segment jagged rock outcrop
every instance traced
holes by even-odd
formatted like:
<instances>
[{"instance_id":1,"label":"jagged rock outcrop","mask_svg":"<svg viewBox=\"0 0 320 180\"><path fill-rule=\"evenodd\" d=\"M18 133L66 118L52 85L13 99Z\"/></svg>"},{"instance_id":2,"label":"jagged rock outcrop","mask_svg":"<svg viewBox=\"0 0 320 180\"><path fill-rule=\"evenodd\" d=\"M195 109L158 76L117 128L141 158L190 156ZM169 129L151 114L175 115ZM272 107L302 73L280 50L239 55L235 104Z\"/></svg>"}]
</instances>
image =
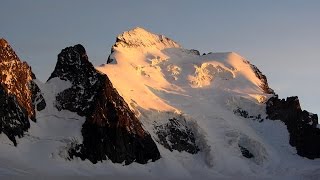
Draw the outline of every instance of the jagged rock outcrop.
<instances>
[{"instance_id":1,"label":"jagged rock outcrop","mask_svg":"<svg viewBox=\"0 0 320 180\"><path fill-rule=\"evenodd\" d=\"M179 119L175 118L169 119L169 122L164 124L158 125L155 126L155 130L159 140L158 140L160 144L164 145L163 146L171 151L176 150L180 152L185 151L192 154L196 154L200 150L195 141L196 140L194 134L190 128L186 125L186 122L184 118L180 117Z\"/></svg>"},{"instance_id":2,"label":"jagged rock outcrop","mask_svg":"<svg viewBox=\"0 0 320 180\"><path fill-rule=\"evenodd\" d=\"M0 89L1 93L0 97L1 101L0 116L1 119L0 124L0 132L4 132L15 145L17 145L15 138L17 136L22 137L24 132L30 127L29 119L36 121L36 109L40 111L45 108L46 104L44 99L37 84L33 80L35 79L35 75L32 73L31 68L26 62L21 62L16 54L6 40L0 38Z\"/></svg>"},{"instance_id":3,"label":"jagged rock outcrop","mask_svg":"<svg viewBox=\"0 0 320 180\"><path fill-rule=\"evenodd\" d=\"M89 159L91 162L96 163L103 160L110 159L112 162L129 164L135 162L144 164L150 160L154 161L160 158L160 154L155 143L148 132L144 130L141 123L136 117L122 97L118 93L111 83L107 76L98 72L88 60L84 47L81 45L74 45L76 46L65 48L58 56L58 61L54 71L48 80L57 77L63 80L70 81L73 86L59 93L56 98L56 107L59 109L66 109L77 113L81 116L85 116L86 120L82 127L83 142L68 151L71 158L75 156L84 159Z\"/></svg>"},{"instance_id":4,"label":"jagged rock outcrop","mask_svg":"<svg viewBox=\"0 0 320 180\"><path fill-rule=\"evenodd\" d=\"M301 109L298 97L289 97L285 100L286 99L279 99L277 95L269 99L266 104L266 111L269 119L274 120L280 120L286 124L288 131L290 135L290 144L296 148L297 152L300 156L306 157L312 159L316 158L320 158L320 129L317 128L318 122L318 116L307 111Z\"/></svg>"},{"instance_id":5,"label":"jagged rock outcrop","mask_svg":"<svg viewBox=\"0 0 320 180\"><path fill-rule=\"evenodd\" d=\"M274 90L269 87L267 79L265 75L254 65L249 62L247 63L249 63L257 78L259 78L261 80L261 84L260 86L264 92L264 93L269 94L274 94Z\"/></svg>"},{"instance_id":6,"label":"jagged rock outcrop","mask_svg":"<svg viewBox=\"0 0 320 180\"><path fill-rule=\"evenodd\" d=\"M190 54L194 54L195 55L200 56L200 52L198 50L194 49L189 49L191 50L188 50Z\"/></svg>"},{"instance_id":7,"label":"jagged rock outcrop","mask_svg":"<svg viewBox=\"0 0 320 180\"><path fill-rule=\"evenodd\" d=\"M72 82L72 87L65 90L59 93L56 97L56 106L58 110L66 109L75 112L79 115L88 117L93 113L94 109L94 104L96 100L98 92L103 88L105 77L99 73L88 60L84 47L81 45L77 45L69 48L64 48L58 56L58 60L55 68L48 81L53 78L57 77L63 80Z\"/></svg>"},{"instance_id":8,"label":"jagged rock outcrop","mask_svg":"<svg viewBox=\"0 0 320 180\"><path fill-rule=\"evenodd\" d=\"M246 148L240 145L238 145L239 148L243 156L249 159L252 158L254 158L254 155Z\"/></svg>"}]
</instances>

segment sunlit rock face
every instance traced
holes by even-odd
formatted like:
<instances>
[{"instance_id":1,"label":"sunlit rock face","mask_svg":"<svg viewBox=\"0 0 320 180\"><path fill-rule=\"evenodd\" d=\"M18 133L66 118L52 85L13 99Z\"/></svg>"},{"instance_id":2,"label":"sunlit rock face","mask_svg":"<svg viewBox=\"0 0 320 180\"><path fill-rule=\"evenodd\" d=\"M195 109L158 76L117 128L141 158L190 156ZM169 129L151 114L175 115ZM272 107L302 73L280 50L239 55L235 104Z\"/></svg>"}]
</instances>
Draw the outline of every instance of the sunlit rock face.
<instances>
[{"instance_id":1,"label":"sunlit rock face","mask_svg":"<svg viewBox=\"0 0 320 180\"><path fill-rule=\"evenodd\" d=\"M296 148L299 155L312 159L316 158L320 158L320 129L317 128L318 122L318 118L317 114L313 114L301 109L300 104L298 97L289 97L285 100L286 99L280 99L276 96L271 98L267 101L266 111L267 109L268 118L274 120L279 120L283 121L286 125L290 135L290 144Z\"/></svg>"},{"instance_id":2,"label":"sunlit rock face","mask_svg":"<svg viewBox=\"0 0 320 180\"><path fill-rule=\"evenodd\" d=\"M1 103L0 114L1 122L0 131L5 133L9 138L11 140L16 144L15 136L22 137L24 132L30 127L29 119L36 121L36 110L40 111L44 109L46 105L45 101L42 95L38 86L33 80L35 79L35 75L32 73L31 68L26 62L22 62L18 57L6 40L0 38L0 79Z\"/></svg>"},{"instance_id":3,"label":"sunlit rock face","mask_svg":"<svg viewBox=\"0 0 320 180\"><path fill-rule=\"evenodd\" d=\"M83 142L72 149L69 150L69 155L72 157L76 156L82 159L89 159L91 162L96 163L103 160L110 159L112 162L129 164L133 162L137 162L143 164L149 161L154 161L160 158L160 154L155 143L148 132L143 129L140 122L129 108L127 104L112 85L107 76L98 72L88 60L85 49L82 45L77 45L63 49L59 55L56 67L49 79L57 77L63 80L69 81L73 86L59 93L56 97L56 106L59 110L63 109L78 113L81 116L85 116L86 120L82 127Z\"/></svg>"}]
</instances>

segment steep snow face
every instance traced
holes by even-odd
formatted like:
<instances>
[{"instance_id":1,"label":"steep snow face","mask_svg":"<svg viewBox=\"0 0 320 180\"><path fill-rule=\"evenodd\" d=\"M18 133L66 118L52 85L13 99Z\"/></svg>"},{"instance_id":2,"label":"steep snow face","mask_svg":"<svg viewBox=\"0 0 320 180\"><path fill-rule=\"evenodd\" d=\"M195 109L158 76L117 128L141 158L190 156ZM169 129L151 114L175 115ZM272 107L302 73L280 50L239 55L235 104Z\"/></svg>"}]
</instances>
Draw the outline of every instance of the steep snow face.
<instances>
[{"instance_id":1,"label":"steep snow face","mask_svg":"<svg viewBox=\"0 0 320 180\"><path fill-rule=\"evenodd\" d=\"M273 95L273 91L269 87L265 76L253 65L247 60L234 52L220 53L211 53L201 56L198 51L185 49L176 43L170 45L160 43L158 38L163 36L153 34L139 28L124 33L117 38L117 42L113 47L107 63L96 68L109 76L112 83L130 106L135 112L157 142L164 162L169 162L189 173L191 177L195 174L202 172L195 167L205 167L208 177L228 177L241 176L266 177L283 176L284 171L289 178L299 175L307 176L319 165L319 161L311 162L298 156L295 151L289 144L288 130L280 121L266 121L266 107L265 102ZM176 155L171 151L176 142L170 141L171 137L166 139L162 138L163 132L170 135L170 130L158 132L158 127L168 127L171 119L177 119L184 127L174 129L174 132L192 132L195 137L195 142L201 153L194 155L190 154ZM307 168L297 171L302 163L311 170ZM185 124L180 122L179 119L186 120ZM188 158L188 163L184 160Z\"/></svg>"}]
</instances>

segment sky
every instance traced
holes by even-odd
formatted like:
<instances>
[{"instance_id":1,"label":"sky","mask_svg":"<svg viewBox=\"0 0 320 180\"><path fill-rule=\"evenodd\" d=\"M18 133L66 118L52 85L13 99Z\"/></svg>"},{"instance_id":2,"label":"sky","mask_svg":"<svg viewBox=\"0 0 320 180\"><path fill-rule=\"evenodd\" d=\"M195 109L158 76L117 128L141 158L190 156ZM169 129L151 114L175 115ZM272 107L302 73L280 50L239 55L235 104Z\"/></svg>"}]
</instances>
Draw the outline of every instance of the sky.
<instances>
[{"instance_id":1,"label":"sky","mask_svg":"<svg viewBox=\"0 0 320 180\"><path fill-rule=\"evenodd\" d=\"M265 1L259 0L241 0L237 1L229 0L200 0L196 1L182 0L163 0L159 1L149 0L116 0L102 1L94 0L90 1L80 0L56 0L52 1L34 0L0 0L0 36L8 41L22 60L28 62L38 79L45 82L54 68L58 54L63 48L80 43L85 46L90 60L95 66L105 63L118 34L138 26L158 34L162 34L174 40L187 49L198 49L201 53L214 52L237 52L259 68L267 77L270 85L281 98L294 95L299 96L302 108L320 115L320 87L318 78L320 74L319 68L320 62L320 1L304 0L269 0Z\"/></svg>"}]
</instances>

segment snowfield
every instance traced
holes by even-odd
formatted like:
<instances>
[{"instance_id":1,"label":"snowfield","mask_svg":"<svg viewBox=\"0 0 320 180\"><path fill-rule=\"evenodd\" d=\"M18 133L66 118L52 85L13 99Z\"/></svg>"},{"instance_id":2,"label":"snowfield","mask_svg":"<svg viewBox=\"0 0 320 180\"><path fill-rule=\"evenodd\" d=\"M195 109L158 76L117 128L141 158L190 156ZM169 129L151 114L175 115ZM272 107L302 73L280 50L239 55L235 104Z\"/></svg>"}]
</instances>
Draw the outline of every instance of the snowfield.
<instances>
[{"instance_id":1,"label":"snowfield","mask_svg":"<svg viewBox=\"0 0 320 180\"><path fill-rule=\"evenodd\" d=\"M69 111L58 111L54 106L54 99L56 94L71 86L69 82L55 78L46 83L36 82L43 93L47 104L47 108L37 114L37 123L31 122L31 127L25 137L18 139L18 147L13 146L12 142L3 134L0 135L0 179L14 177L26 179L44 179L56 177L68 179L113 179L140 178L155 179L305 179L320 179L320 160L311 160L298 156L295 149L289 145L289 136L286 126L280 121L273 121L266 119L265 102L272 95L265 93L261 87L262 83L253 70L251 64L244 58L233 52L199 55L197 51L184 49L177 43L164 36L152 34L141 28L136 28L118 36L118 40L109 58L113 62L96 67L100 71L108 76L114 86L130 107L156 142L162 157L155 162L150 162L144 165L135 163L126 166L122 164L114 164L108 160L96 164L78 159L68 160L67 151L74 143L82 141L81 132L81 127L85 119ZM200 150L197 154L190 154L186 152L170 151L159 143L155 130L155 125L160 125L175 117L185 119L186 126L193 131ZM240 146L248 150L254 156L250 159L243 156ZM238 111L246 111L250 117L246 119L240 115Z\"/></svg>"}]
</instances>

